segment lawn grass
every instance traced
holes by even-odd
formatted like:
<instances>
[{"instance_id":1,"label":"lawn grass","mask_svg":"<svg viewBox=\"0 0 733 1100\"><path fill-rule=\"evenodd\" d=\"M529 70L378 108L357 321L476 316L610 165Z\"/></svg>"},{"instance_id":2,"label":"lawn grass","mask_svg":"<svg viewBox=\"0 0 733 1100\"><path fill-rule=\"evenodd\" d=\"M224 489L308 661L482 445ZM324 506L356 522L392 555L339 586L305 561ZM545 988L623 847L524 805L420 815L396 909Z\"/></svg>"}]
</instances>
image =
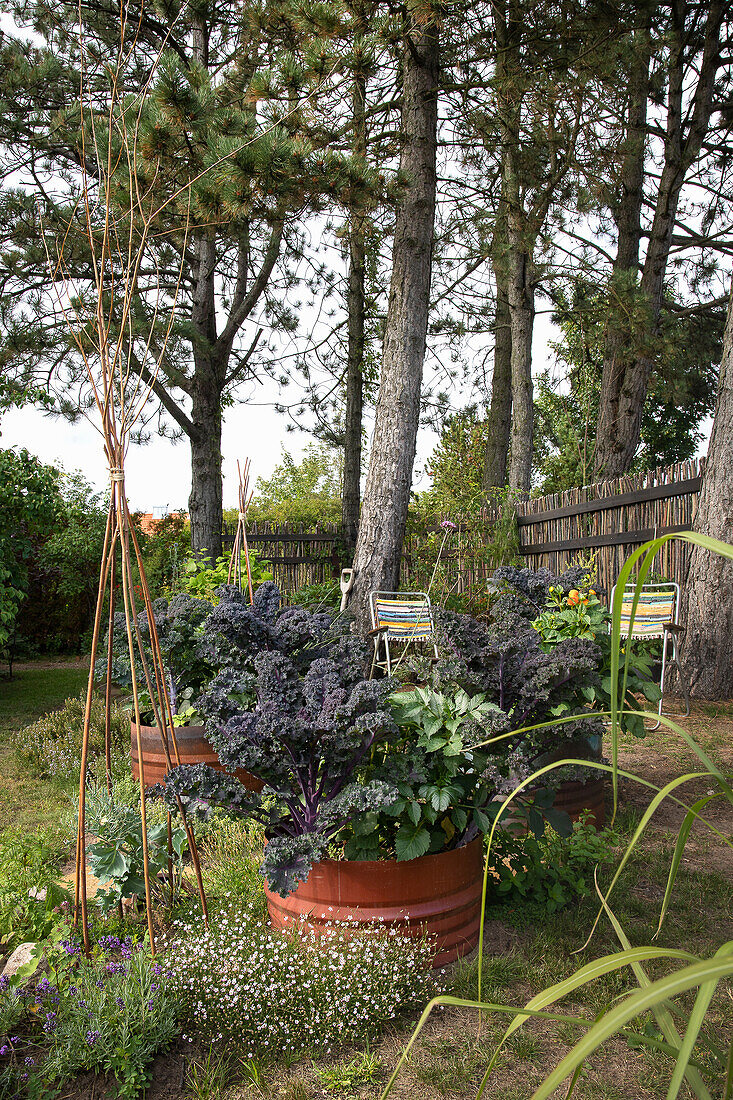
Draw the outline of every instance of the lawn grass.
<instances>
[{"instance_id":1,"label":"lawn grass","mask_svg":"<svg viewBox=\"0 0 733 1100\"><path fill-rule=\"evenodd\" d=\"M41 779L19 761L15 747L15 736L20 729L52 710L59 708L69 696L77 695L85 689L88 673L82 661L45 667L17 665L12 679L0 677L0 830L10 826L25 829L47 828L58 822L60 813L68 809L71 785Z\"/></svg>"}]
</instances>

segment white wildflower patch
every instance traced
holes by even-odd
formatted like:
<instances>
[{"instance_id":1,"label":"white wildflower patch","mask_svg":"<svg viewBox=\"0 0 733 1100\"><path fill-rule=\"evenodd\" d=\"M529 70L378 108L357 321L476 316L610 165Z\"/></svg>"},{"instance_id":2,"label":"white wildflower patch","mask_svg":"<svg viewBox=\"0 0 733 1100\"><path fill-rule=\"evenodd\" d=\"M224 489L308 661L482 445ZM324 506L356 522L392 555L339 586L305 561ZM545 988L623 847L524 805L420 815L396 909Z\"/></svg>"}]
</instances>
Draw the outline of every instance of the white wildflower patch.
<instances>
[{"instance_id":1,"label":"white wildflower patch","mask_svg":"<svg viewBox=\"0 0 733 1100\"><path fill-rule=\"evenodd\" d=\"M437 991L436 979L429 966L434 949L427 940L408 938L391 928L360 932L334 922L323 935L298 924L285 933L264 926L252 911L231 910L218 916L212 927L181 925L168 953L168 976L182 1008L185 1035L216 1044L237 1045L243 1058L291 1059L305 1053L329 1053L345 1045L361 1043L375 1036L383 1026L406 1011L421 1008Z\"/></svg>"}]
</instances>

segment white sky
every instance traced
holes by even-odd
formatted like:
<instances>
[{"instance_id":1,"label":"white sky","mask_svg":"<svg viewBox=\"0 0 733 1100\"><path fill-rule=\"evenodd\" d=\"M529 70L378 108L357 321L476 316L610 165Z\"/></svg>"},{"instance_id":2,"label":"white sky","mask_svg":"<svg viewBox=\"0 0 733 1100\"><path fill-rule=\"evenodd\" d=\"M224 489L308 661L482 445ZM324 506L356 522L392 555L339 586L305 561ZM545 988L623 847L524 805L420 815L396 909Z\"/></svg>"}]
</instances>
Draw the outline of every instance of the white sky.
<instances>
[{"instance_id":1,"label":"white sky","mask_svg":"<svg viewBox=\"0 0 733 1100\"><path fill-rule=\"evenodd\" d=\"M234 507L236 503L236 461L251 457L253 478L268 477L280 460L285 449L298 458L313 437L304 432L286 432L286 418L276 413L272 404L279 398L275 383L268 382L252 390L250 400L225 411L222 447L224 479L224 507ZM72 424L30 407L8 412L2 420L0 442L2 447L23 446L46 463L59 464L69 471L80 469L88 481L99 490L106 488L108 476L101 438L93 423L82 421ZM187 439L175 442L154 435L146 445L130 444L126 466L126 485L131 509L146 512L164 505L170 510L186 509L190 486L190 450ZM538 372L546 368L549 357L546 343L557 335L547 315L539 314L536 320L534 344L534 369ZM429 481L420 471L437 443L437 434L422 426L419 433L414 489L428 488ZM457 389L451 397L456 410L468 403L472 396Z\"/></svg>"}]
</instances>

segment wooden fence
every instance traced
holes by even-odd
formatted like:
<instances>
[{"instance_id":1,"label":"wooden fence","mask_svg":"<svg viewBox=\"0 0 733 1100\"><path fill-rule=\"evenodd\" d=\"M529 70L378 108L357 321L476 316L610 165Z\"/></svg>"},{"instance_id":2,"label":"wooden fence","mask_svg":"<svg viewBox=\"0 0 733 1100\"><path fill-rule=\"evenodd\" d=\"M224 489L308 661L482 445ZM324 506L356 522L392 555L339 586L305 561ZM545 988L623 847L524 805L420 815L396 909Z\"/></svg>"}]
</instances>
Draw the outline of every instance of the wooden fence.
<instances>
[{"instance_id":1,"label":"wooden fence","mask_svg":"<svg viewBox=\"0 0 733 1100\"><path fill-rule=\"evenodd\" d=\"M248 543L266 563L279 587L286 593L292 593L306 585L327 582L339 576L343 554L343 542L340 529L336 524L315 527L276 525L264 523L252 523L247 530ZM231 549L237 525L225 523L223 529L223 541L225 548Z\"/></svg>"},{"instance_id":2,"label":"wooden fence","mask_svg":"<svg viewBox=\"0 0 733 1100\"><path fill-rule=\"evenodd\" d=\"M694 520L701 482L702 461L692 460L668 467L521 502L516 505L520 555L524 564L533 569L547 567L557 574L581 560L594 559L598 588L610 591L628 554L640 544L659 535L690 530ZM481 523L458 524L457 530L444 540L441 527L408 531L403 548L401 582L404 587L426 588L440 556L432 592L438 602L451 593L485 592L486 582L495 565L491 555L492 517L487 513ZM306 585L336 580L342 566L350 565L338 525L325 525L313 528L253 523L248 532L248 542L269 565L275 580L286 594ZM652 566L654 573L684 584L690 545L674 539L665 545ZM224 524L224 546L231 547L236 527Z\"/></svg>"},{"instance_id":3,"label":"wooden fence","mask_svg":"<svg viewBox=\"0 0 733 1100\"><path fill-rule=\"evenodd\" d=\"M703 460L691 460L663 468L521 502L517 505L517 521L520 538L520 554L530 568L547 567L558 574L579 560L594 557L598 586L610 591L629 553L640 544L660 535L690 530L694 521L701 483ZM656 574L683 584L686 577L690 544L672 539L655 558L652 569Z\"/></svg>"}]
</instances>

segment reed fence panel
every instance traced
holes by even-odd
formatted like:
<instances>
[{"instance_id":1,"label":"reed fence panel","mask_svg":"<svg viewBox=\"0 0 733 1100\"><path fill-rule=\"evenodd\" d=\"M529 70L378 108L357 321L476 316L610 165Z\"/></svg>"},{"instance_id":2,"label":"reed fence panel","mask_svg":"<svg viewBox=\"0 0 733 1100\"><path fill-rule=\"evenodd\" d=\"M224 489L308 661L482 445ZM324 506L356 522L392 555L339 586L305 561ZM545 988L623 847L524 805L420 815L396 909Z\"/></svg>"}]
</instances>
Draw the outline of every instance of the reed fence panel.
<instances>
[{"instance_id":1,"label":"reed fence panel","mask_svg":"<svg viewBox=\"0 0 733 1100\"><path fill-rule=\"evenodd\" d=\"M314 527L253 523L247 528L247 538L250 548L254 549L273 574L273 578L284 593L290 594L307 585L335 580L340 573L343 550L343 540L338 525L326 525ZM225 548L231 549L236 528L235 524L223 524L223 541Z\"/></svg>"},{"instance_id":2,"label":"reed fence panel","mask_svg":"<svg viewBox=\"0 0 733 1100\"><path fill-rule=\"evenodd\" d=\"M661 534L691 530L696 513L704 460L690 460L666 467L516 503L521 562L532 569L546 567L558 574L580 561L594 561L598 588L609 593L628 555L640 544ZM444 601L449 595L485 593L487 580L495 566L492 543L496 514L489 510L478 521L460 522L448 534L439 525L425 528L409 527L404 542L401 569L401 587L415 589L430 589L436 602ZM248 543L268 565L284 594L289 595L306 585L337 580L341 568L350 564L339 526L334 524L314 527L253 523L247 532ZM684 585L689 557L689 544L674 539L666 544L654 560L653 573ZM225 547L231 548L236 525L224 524L223 537Z\"/></svg>"},{"instance_id":3,"label":"reed fence panel","mask_svg":"<svg viewBox=\"0 0 733 1100\"><path fill-rule=\"evenodd\" d=\"M521 555L528 566L534 568L547 567L557 574L578 561L592 557L597 571L597 585L610 592L628 555L643 542L663 534L686 531L692 528L697 508L704 460L688 460L671 466L517 503L517 513ZM655 558L652 569L655 574L684 585L689 559L689 543L671 539Z\"/></svg>"}]
</instances>

